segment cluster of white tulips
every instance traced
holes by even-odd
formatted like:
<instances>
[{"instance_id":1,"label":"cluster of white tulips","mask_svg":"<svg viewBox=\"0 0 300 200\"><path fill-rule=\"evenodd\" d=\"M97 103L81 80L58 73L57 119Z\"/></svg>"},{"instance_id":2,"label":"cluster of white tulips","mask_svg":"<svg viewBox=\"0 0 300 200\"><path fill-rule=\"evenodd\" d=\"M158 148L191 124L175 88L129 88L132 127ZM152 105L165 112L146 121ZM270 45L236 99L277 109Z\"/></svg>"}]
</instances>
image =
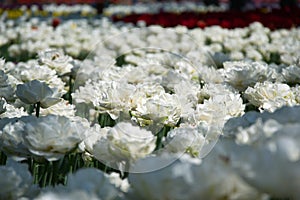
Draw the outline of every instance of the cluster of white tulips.
<instances>
[{"instance_id":1,"label":"cluster of white tulips","mask_svg":"<svg viewBox=\"0 0 300 200\"><path fill-rule=\"evenodd\" d=\"M67 21L54 28L46 21L40 21L36 18L28 21L6 21L0 24L0 47L3 54L0 63L0 188L0 199L107 199L159 199L220 199L236 200L267 199L300 199L300 193L300 32L299 28L272 31L256 22L245 28L223 29L217 26L190 30L185 27L165 28L158 26L145 27L142 23L137 26L111 23L108 19Z\"/></svg>"},{"instance_id":2,"label":"cluster of white tulips","mask_svg":"<svg viewBox=\"0 0 300 200\"><path fill-rule=\"evenodd\" d=\"M116 15L121 16L133 14L147 14L151 13L152 14L161 12L161 11L173 13L192 12L197 12L201 13L210 12L219 12L224 11L228 9L228 4L220 4L220 6L211 5L209 6L204 5L202 2L194 2L188 1L176 2L172 1L168 2L167 1L165 2L158 2L154 4L150 2L151 3L140 3L132 5L110 5L106 8L104 10L103 14L107 16L112 16Z\"/></svg>"}]
</instances>

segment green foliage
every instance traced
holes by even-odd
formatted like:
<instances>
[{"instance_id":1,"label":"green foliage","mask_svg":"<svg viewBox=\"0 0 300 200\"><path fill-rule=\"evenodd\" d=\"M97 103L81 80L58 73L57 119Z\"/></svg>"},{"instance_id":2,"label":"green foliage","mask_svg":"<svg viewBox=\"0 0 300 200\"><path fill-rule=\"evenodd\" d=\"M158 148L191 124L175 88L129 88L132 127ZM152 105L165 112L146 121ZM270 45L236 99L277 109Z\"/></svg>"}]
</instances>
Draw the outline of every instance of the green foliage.
<instances>
[{"instance_id":1,"label":"green foliage","mask_svg":"<svg viewBox=\"0 0 300 200\"><path fill-rule=\"evenodd\" d=\"M100 114L98 118L98 122L99 124L102 128L107 126L112 127L117 123L112 119L108 113L103 113L101 114Z\"/></svg>"},{"instance_id":2,"label":"green foliage","mask_svg":"<svg viewBox=\"0 0 300 200\"><path fill-rule=\"evenodd\" d=\"M40 187L44 187L52 185L53 186L60 184L64 184L65 185L67 181L67 177L69 173L73 173L82 168L96 168L105 172L118 171L109 168L94 158L85 156L85 153L71 153L66 155L62 158L56 161L52 161L44 160L40 161L31 157L22 162L27 163L29 167L29 171L31 172L34 179L34 184L38 184Z\"/></svg>"}]
</instances>

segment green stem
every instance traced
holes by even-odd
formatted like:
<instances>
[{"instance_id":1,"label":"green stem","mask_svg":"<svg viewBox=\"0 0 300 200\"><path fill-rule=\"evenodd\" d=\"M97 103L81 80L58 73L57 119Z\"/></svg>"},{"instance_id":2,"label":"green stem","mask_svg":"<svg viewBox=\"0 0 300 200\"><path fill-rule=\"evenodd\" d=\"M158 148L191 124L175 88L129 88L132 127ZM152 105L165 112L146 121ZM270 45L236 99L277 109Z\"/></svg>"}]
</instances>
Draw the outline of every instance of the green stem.
<instances>
[{"instance_id":1,"label":"green stem","mask_svg":"<svg viewBox=\"0 0 300 200\"><path fill-rule=\"evenodd\" d=\"M41 107L40 102L37 102L36 107L36 117L39 117L40 109L40 105Z\"/></svg>"},{"instance_id":2,"label":"green stem","mask_svg":"<svg viewBox=\"0 0 300 200\"><path fill-rule=\"evenodd\" d=\"M34 163L33 158L29 157L28 159L27 157L28 168L30 172L32 172L33 175Z\"/></svg>"},{"instance_id":3,"label":"green stem","mask_svg":"<svg viewBox=\"0 0 300 200\"><path fill-rule=\"evenodd\" d=\"M53 185L54 187L55 184L53 180L53 174L54 172L53 163L51 160L48 164L47 169L48 174L49 172L48 180L49 178L47 186L48 185Z\"/></svg>"},{"instance_id":4,"label":"green stem","mask_svg":"<svg viewBox=\"0 0 300 200\"><path fill-rule=\"evenodd\" d=\"M33 113L35 108L35 104L31 104L29 107L28 114L32 115L32 113Z\"/></svg>"},{"instance_id":5,"label":"green stem","mask_svg":"<svg viewBox=\"0 0 300 200\"><path fill-rule=\"evenodd\" d=\"M162 141L163 137L167 136L167 134L170 130L172 128L165 126L159 131L159 133L157 135L156 146L155 150L159 150L159 149L163 148L163 144Z\"/></svg>"},{"instance_id":6,"label":"green stem","mask_svg":"<svg viewBox=\"0 0 300 200\"><path fill-rule=\"evenodd\" d=\"M42 181L42 187L46 187L47 185L47 181L49 171L48 173L47 168L44 172L44 173Z\"/></svg>"},{"instance_id":7,"label":"green stem","mask_svg":"<svg viewBox=\"0 0 300 200\"><path fill-rule=\"evenodd\" d=\"M125 165L125 169L122 173L121 171L122 177L120 178L124 179L128 177L129 173L128 170L129 172L130 165L129 160L128 163L127 161Z\"/></svg>"},{"instance_id":8,"label":"green stem","mask_svg":"<svg viewBox=\"0 0 300 200\"><path fill-rule=\"evenodd\" d=\"M37 165L37 171L38 177L38 181L37 181L40 186L41 187L45 187L46 185L46 180L45 180L47 177L47 172L46 168L45 163L36 163Z\"/></svg>"},{"instance_id":9,"label":"green stem","mask_svg":"<svg viewBox=\"0 0 300 200\"><path fill-rule=\"evenodd\" d=\"M108 169L107 165L105 165L103 170L106 174Z\"/></svg>"},{"instance_id":10,"label":"green stem","mask_svg":"<svg viewBox=\"0 0 300 200\"><path fill-rule=\"evenodd\" d=\"M78 154L75 154L74 157L75 158L73 163L72 163L74 167L75 168L73 168L75 172L79 167L80 163L79 165L80 160L79 159Z\"/></svg>"},{"instance_id":11,"label":"green stem","mask_svg":"<svg viewBox=\"0 0 300 200\"><path fill-rule=\"evenodd\" d=\"M72 95L73 85L72 81L72 77L70 74L69 79L69 88L68 93L69 103L72 104Z\"/></svg>"},{"instance_id":12,"label":"green stem","mask_svg":"<svg viewBox=\"0 0 300 200\"><path fill-rule=\"evenodd\" d=\"M7 157L4 153L4 152L1 151L0 154L0 165L5 165L6 163Z\"/></svg>"},{"instance_id":13,"label":"green stem","mask_svg":"<svg viewBox=\"0 0 300 200\"><path fill-rule=\"evenodd\" d=\"M110 116L108 113L100 113L98 117L98 121L100 126L103 127L104 127L108 126L113 127L116 123Z\"/></svg>"},{"instance_id":14,"label":"green stem","mask_svg":"<svg viewBox=\"0 0 300 200\"><path fill-rule=\"evenodd\" d=\"M32 165L33 169L32 174L33 174L34 180L34 184L38 184L39 182L39 165L35 162L33 160L33 167Z\"/></svg>"}]
</instances>

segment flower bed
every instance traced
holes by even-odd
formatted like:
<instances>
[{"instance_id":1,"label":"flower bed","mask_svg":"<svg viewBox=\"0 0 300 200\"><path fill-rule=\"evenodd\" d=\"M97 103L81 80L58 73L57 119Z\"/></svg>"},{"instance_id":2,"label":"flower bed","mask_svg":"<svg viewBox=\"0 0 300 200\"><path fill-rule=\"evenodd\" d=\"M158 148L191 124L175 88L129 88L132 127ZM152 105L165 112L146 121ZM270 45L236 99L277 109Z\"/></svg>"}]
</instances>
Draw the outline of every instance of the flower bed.
<instances>
[{"instance_id":1,"label":"flower bed","mask_svg":"<svg viewBox=\"0 0 300 200\"><path fill-rule=\"evenodd\" d=\"M244 28L224 29L218 26L190 29L184 26L169 28L154 26L135 28L129 24L117 25L103 18L92 20L87 19L64 21L54 28L51 20L7 21L1 26L0 46L3 59L0 64L0 176L6 178L0 179L0 199L46 199L248 199L272 199L276 198L299 199L300 127L300 65L300 28L272 30L257 22Z\"/></svg>"},{"instance_id":2,"label":"flower bed","mask_svg":"<svg viewBox=\"0 0 300 200\"><path fill-rule=\"evenodd\" d=\"M126 16L134 14L157 14L161 12L176 13L192 12L196 13L219 12L225 11L228 10L228 4L223 3L218 6L210 5L212 6L205 6L201 1L200 3L184 1L180 2L174 2L170 1L172 2L158 2L154 4L155 3L139 3L132 5L109 5L108 7L104 9L103 14L108 17L117 16Z\"/></svg>"},{"instance_id":3,"label":"flower bed","mask_svg":"<svg viewBox=\"0 0 300 200\"><path fill-rule=\"evenodd\" d=\"M41 5L31 4L29 5L17 6L13 5L9 7L0 7L0 15L4 15L5 16L9 19L28 18L32 18L37 17L41 18L56 17L67 18L78 17L76 18L83 17L93 17L97 15L97 10L91 6L87 4L77 5L71 5L73 6L63 4L59 5L53 4L47 4Z\"/></svg>"},{"instance_id":4,"label":"flower bed","mask_svg":"<svg viewBox=\"0 0 300 200\"><path fill-rule=\"evenodd\" d=\"M245 9L237 10L229 10L229 5L225 3L221 3L220 6L206 6L200 3L188 2L181 2L179 3L169 2L159 3L152 5L151 3L137 4L132 6L120 5L113 5L103 10L104 15L111 17L116 22L120 21L124 22L137 24L142 21L147 25L160 25L164 27L173 27L179 25L183 25L189 28L193 28L198 27L203 28L215 25L219 25L223 28L232 28L245 27L254 22L260 22L266 27L272 29L297 27L300 24L299 7L290 7L286 6L279 10L279 5L274 4L264 7L258 7L254 5L246 5Z\"/></svg>"},{"instance_id":5,"label":"flower bed","mask_svg":"<svg viewBox=\"0 0 300 200\"><path fill-rule=\"evenodd\" d=\"M293 10L277 10L275 9L270 12L266 10L242 11L213 12L206 13L184 12L179 14L177 13L172 13L164 12L156 14L133 14L125 16L115 16L113 19L115 22L120 21L137 24L140 21L144 21L147 25L151 25L155 24L160 25L164 27L173 27L179 25L183 25L189 28L193 28L197 27L204 28L209 26L218 25L224 28L232 28L245 27L254 22L261 22L265 26L271 29L298 27L300 24L300 8L296 8Z\"/></svg>"}]
</instances>

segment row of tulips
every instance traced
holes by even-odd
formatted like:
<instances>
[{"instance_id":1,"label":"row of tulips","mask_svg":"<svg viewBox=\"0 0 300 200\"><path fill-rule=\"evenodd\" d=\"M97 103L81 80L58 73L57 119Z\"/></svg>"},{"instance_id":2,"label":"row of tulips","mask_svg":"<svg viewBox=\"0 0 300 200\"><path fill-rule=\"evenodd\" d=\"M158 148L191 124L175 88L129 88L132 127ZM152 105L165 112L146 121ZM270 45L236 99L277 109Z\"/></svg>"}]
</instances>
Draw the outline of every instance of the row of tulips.
<instances>
[{"instance_id":1,"label":"row of tulips","mask_svg":"<svg viewBox=\"0 0 300 200\"><path fill-rule=\"evenodd\" d=\"M164 12L152 14L147 13L137 14L133 14L125 16L114 16L113 19L115 22L120 21L137 24L139 21L143 21L148 25L156 24L165 27L173 27L179 25L185 26L189 28L193 28L198 27L203 28L215 25L219 25L223 28L229 28L229 29L241 27L241 28L246 27L250 24L254 22L260 22L265 26L273 30L275 29L286 28L298 27L300 24L300 8L295 8L293 9L288 9L284 10L274 9L270 11L266 9L255 10L245 11L237 11L215 12L202 13L190 12L184 12L176 13Z\"/></svg>"},{"instance_id":2,"label":"row of tulips","mask_svg":"<svg viewBox=\"0 0 300 200\"><path fill-rule=\"evenodd\" d=\"M51 4L38 5L32 4L34 5L29 5L4 7L0 6L0 16L2 16L2 18L14 19L23 18L44 17L42 18L51 17L68 17L72 16L83 17L95 17L97 14L97 10L93 7L87 4L70 5L62 4L61 5Z\"/></svg>"},{"instance_id":3,"label":"row of tulips","mask_svg":"<svg viewBox=\"0 0 300 200\"><path fill-rule=\"evenodd\" d=\"M157 14L161 12L178 13L191 12L200 13L215 12L219 12L226 11L228 8L228 4L220 4L220 6L213 5L207 6L201 2L181 1L176 2L174 1L167 1L163 2L159 2L155 3L151 2L147 3L146 2L142 3L138 3L133 5L125 5L119 4L121 5L113 4L110 5L106 8L104 8L103 13L104 15L109 17L116 16L127 16L133 14Z\"/></svg>"}]
</instances>

